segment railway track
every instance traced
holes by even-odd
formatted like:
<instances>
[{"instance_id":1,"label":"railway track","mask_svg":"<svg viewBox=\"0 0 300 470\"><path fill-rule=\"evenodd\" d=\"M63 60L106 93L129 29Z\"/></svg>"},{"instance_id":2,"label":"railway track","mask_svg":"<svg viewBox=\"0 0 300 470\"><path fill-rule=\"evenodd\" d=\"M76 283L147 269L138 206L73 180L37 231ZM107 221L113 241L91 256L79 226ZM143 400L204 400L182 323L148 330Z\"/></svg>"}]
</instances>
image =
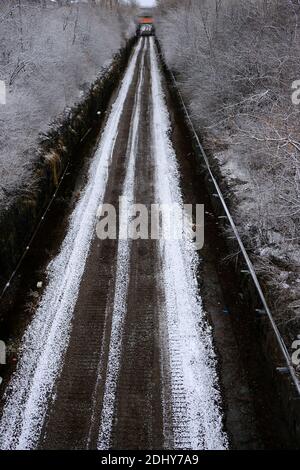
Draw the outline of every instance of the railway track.
<instances>
[{"instance_id":1,"label":"railway track","mask_svg":"<svg viewBox=\"0 0 300 470\"><path fill-rule=\"evenodd\" d=\"M49 281L37 310L24 335L17 368L7 388L0 423L0 449L159 449L227 449L228 440L223 428L223 415L212 336L203 307L196 278L198 257L188 240L99 240L95 231L97 210L100 204L108 203L117 208L120 195L129 203L142 204L150 208L152 203L184 205L176 153L169 136L170 120L156 49L153 38L141 38L134 50L124 77L114 100L89 172L87 184L71 216L68 230L59 254L48 266ZM118 214L121 225L127 222L128 214L121 208Z\"/></svg>"}]
</instances>

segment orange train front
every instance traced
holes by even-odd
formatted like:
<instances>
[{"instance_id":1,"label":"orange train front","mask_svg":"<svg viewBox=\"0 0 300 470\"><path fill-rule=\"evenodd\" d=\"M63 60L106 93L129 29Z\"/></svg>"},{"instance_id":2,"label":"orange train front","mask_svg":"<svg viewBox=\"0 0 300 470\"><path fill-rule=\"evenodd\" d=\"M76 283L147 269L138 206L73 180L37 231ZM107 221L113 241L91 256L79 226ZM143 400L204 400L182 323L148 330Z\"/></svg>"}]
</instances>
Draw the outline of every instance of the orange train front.
<instances>
[{"instance_id":1,"label":"orange train front","mask_svg":"<svg viewBox=\"0 0 300 470\"><path fill-rule=\"evenodd\" d=\"M140 36L151 36L155 34L154 20L153 16L149 16L143 15L138 17L137 22L137 35Z\"/></svg>"}]
</instances>

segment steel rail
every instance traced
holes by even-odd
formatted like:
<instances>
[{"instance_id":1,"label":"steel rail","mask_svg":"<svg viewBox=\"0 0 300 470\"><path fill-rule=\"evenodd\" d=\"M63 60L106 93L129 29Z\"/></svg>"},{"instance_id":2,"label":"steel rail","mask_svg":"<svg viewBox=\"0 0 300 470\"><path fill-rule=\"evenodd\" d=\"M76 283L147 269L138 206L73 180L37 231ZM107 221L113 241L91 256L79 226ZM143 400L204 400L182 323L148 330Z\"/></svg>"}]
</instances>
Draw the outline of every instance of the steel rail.
<instances>
[{"instance_id":1,"label":"steel rail","mask_svg":"<svg viewBox=\"0 0 300 470\"><path fill-rule=\"evenodd\" d=\"M242 241L237 228L229 210L219 186L213 174L209 160L197 133L186 106L182 95L180 91L175 77L172 71L168 69L169 72L177 92L189 125L199 148L208 171L218 196L222 204L225 213L233 231L250 273L258 294L276 337L277 342L285 360L287 369L296 388L297 392L300 398L300 383L298 378L286 345L276 324L263 292L258 279L253 265L250 259L246 249Z\"/></svg>"}]
</instances>

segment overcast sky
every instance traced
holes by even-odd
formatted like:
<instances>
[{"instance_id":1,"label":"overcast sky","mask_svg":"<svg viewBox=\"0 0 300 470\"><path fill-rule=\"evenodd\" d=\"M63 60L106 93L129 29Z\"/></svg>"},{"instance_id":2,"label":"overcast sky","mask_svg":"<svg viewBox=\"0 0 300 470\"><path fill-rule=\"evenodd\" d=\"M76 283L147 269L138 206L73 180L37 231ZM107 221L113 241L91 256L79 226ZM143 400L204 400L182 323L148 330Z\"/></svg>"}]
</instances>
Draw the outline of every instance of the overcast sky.
<instances>
[{"instance_id":1,"label":"overcast sky","mask_svg":"<svg viewBox=\"0 0 300 470\"><path fill-rule=\"evenodd\" d=\"M155 5L155 0L138 0L138 3L143 7L151 7Z\"/></svg>"}]
</instances>

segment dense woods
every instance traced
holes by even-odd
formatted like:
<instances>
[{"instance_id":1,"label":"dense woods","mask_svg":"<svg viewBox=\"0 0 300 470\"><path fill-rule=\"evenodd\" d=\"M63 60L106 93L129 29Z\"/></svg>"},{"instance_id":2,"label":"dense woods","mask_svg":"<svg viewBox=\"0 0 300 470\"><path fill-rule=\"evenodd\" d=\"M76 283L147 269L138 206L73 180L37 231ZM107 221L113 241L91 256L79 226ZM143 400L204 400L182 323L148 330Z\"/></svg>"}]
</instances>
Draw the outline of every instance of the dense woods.
<instances>
[{"instance_id":1,"label":"dense woods","mask_svg":"<svg viewBox=\"0 0 300 470\"><path fill-rule=\"evenodd\" d=\"M21 0L0 1L0 79L5 81L7 93L7 104L0 107L0 201L5 203L25 180L29 178L37 146L38 134L47 130L49 124L63 111L81 99L91 83L101 72L101 68L107 66L128 35L132 34L134 27L129 9L120 6L118 0L79 2L43 0L39 1Z\"/></svg>"},{"instance_id":2,"label":"dense woods","mask_svg":"<svg viewBox=\"0 0 300 470\"><path fill-rule=\"evenodd\" d=\"M175 71L191 113L206 146L217 162L233 197L232 208L247 247L252 251L256 266L270 286L270 291L276 293L276 309L279 316L292 321L300 315L298 270L300 255L299 243L300 211L300 133L299 129L300 107L292 102L293 82L299 78L300 50L300 7L297 1L279 0L164 0L159 3L160 20L157 29L168 64Z\"/></svg>"}]
</instances>

